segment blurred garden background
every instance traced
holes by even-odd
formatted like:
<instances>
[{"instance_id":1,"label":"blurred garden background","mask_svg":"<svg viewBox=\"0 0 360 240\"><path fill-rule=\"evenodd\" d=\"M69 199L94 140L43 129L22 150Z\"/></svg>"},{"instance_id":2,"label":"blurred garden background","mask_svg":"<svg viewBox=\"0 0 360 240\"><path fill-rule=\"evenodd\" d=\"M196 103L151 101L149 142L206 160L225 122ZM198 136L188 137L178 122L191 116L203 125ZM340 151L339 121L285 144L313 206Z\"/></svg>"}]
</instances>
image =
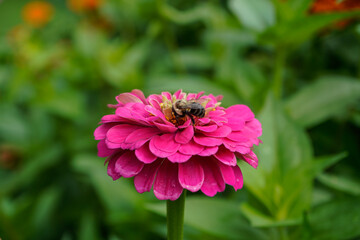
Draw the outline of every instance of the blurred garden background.
<instances>
[{"instance_id":1,"label":"blurred garden background","mask_svg":"<svg viewBox=\"0 0 360 240\"><path fill-rule=\"evenodd\" d=\"M139 194L135 190L132 179L121 179L115 182L107 175L103 159L98 157L93 132L103 115L113 113L106 104L114 104L116 95L139 88L147 95L164 91L206 92L224 96L223 105L246 104L255 112L263 127L262 145L256 149L260 166L255 170L239 161L244 176L245 186L237 192L230 188L213 198L205 197L200 193L188 194L185 213L185 239L258 239L262 240L291 239L360 239L360 89L360 0L171 0L56 0L48 1L2 0L0 4L0 238L4 240L43 239L79 240L106 239L110 240L155 239L166 239L165 202L157 200L152 193Z\"/></svg>"}]
</instances>

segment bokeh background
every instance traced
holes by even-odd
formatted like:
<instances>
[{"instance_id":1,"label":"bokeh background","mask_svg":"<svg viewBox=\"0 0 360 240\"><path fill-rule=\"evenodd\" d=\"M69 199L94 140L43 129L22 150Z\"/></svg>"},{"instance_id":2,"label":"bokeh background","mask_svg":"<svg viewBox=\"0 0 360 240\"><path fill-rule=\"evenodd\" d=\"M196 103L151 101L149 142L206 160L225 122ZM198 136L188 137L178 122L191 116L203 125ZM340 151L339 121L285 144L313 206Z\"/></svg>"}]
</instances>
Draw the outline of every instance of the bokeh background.
<instances>
[{"instance_id":1,"label":"bokeh background","mask_svg":"<svg viewBox=\"0 0 360 240\"><path fill-rule=\"evenodd\" d=\"M185 239L325 239L360 239L360 44L360 1L356 0L197 0L60 0L46 1L2 0L0 4L0 238L4 240L41 239L81 240L104 239L114 240L143 239L166 239L165 203L158 200L150 193L139 194L135 191L132 179L121 179L115 182L107 175L104 160L98 157L93 133L102 115L110 114L107 104L114 104L116 95L137 88L149 94L182 89L187 92L202 92L224 95L223 105L248 104L263 124L262 144L255 149L259 159L259 168L255 170L239 161L244 176L245 186L237 192L230 188L211 199L198 193L188 195L185 216Z\"/></svg>"}]
</instances>

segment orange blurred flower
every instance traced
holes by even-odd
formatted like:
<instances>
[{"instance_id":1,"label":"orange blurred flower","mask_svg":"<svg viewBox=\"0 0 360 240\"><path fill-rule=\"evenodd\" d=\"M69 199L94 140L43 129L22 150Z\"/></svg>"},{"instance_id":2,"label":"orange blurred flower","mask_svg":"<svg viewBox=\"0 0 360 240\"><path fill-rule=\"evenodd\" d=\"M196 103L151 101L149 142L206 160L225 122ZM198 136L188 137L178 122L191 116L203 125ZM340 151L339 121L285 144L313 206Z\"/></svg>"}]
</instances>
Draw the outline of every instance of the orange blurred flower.
<instances>
[{"instance_id":1,"label":"orange blurred flower","mask_svg":"<svg viewBox=\"0 0 360 240\"><path fill-rule=\"evenodd\" d=\"M339 0L315 0L313 4L310 9L310 13L314 14L319 13L341 12L348 11L356 10L360 10L360 0L344 0L340 2ZM343 20L336 23L335 26L339 28L343 28L351 22L351 18L350 20Z\"/></svg>"},{"instance_id":2,"label":"orange blurred flower","mask_svg":"<svg viewBox=\"0 0 360 240\"><path fill-rule=\"evenodd\" d=\"M340 2L341 1L335 0L315 0L310 10L311 13L317 13L336 12L345 11L356 10L360 10L360 0L344 0Z\"/></svg>"},{"instance_id":3,"label":"orange blurred flower","mask_svg":"<svg viewBox=\"0 0 360 240\"><path fill-rule=\"evenodd\" d=\"M93 11L100 7L103 2L103 0L67 0L67 4L69 8L75 12Z\"/></svg>"},{"instance_id":4,"label":"orange blurred flower","mask_svg":"<svg viewBox=\"0 0 360 240\"><path fill-rule=\"evenodd\" d=\"M22 13L23 18L25 22L34 27L41 27L48 23L51 19L53 15L54 10L52 5L50 3L43 1L34 1L27 3L24 7Z\"/></svg>"}]
</instances>

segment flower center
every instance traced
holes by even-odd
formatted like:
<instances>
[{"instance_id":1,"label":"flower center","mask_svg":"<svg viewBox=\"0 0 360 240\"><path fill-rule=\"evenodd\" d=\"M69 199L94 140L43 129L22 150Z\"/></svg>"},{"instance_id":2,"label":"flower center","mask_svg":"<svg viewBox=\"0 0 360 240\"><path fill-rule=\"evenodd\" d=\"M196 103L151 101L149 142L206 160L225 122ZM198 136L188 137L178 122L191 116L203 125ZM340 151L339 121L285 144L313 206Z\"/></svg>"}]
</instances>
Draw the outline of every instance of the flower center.
<instances>
[{"instance_id":1,"label":"flower center","mask_svg":"<svg viewBox=\"0 0 360 240\"><path fill-rule=\"evenodd\" d=\"M187 119L187 115L185 114L182 115L184 116L180 116L175 112L174 111L173 107L174 103L173 103L169 100L167 99L160 104L162 111L163 112L166 119L170 122L176 126L179 126L185 123Z\"/></svg>"},{"instance_id":2,"label":"flower center","mask_svg":"<svg viewBox=\"0 0 360 240\"><path fill-rule=\"evenodd\" d=\"M170 101L166 96L163 96L162 103L160 103L160 106L164 115L167 120L176 126L183 125L189 118L194 126L197 124L197 119L205 117L210 111L214 111L216 107L220 105L220 102L213 104L209 104L212 106L208 106L208 102L212 100L209 98L193 99L187 100L186 95L181 99L177 99L174 95Z\"/></svg>"}]
</instances>

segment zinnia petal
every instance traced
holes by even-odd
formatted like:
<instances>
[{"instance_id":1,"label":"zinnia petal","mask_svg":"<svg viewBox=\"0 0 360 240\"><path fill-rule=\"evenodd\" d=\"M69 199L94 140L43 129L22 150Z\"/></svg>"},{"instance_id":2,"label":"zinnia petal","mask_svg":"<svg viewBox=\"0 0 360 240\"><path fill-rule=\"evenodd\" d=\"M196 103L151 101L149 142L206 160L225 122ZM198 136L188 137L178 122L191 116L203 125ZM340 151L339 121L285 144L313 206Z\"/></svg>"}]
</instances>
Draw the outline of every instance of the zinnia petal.
<instances>
[{"instance_id":1,"label":"zinnia petal","mask_svg":"<svg viewBox=\"0 0 360 240\"><path fill-rule=\"evenodd\" d=\"M204 117L206 118L202 118L198 119L199 126L200 125L205 125L209 123L210 123L211 119L210 121L210 118Z\"/></svg>"},{"instance_id":2,"label":"zinnia petal","mask_svg":"<svg viewBox=\"0 0 360 240\"><path fill-rule=\"evenodd\" d=\"M164 158L169 156L175 153L179 149L180 145L174 141L174 134L164 134L160 136L158 135L154 136L150 141L150 151L155 155L159 157Z\"/></svg>"},{"instance_id":3,"label":"zinnia petal","mask_svg":"<svg viewBox=\"0 0 360 240\"><path fill-rule=\"evenodd\" d=\"M204 171L200 163L195 159L191 159L191 160L184 163L179 164L179 181L182 187L190 191L194 192L199 191L204 181Z\"/></svg>"},{"instance_id":4,"label":"zinnia petal","mask_svg":"<svg viewBox=\"0 0 360 240\"><path fill-rule=\"evenodd\" d=\"M109 130L111 128L116 125L112 124L108 123L110 124L103 124L99 126L95 129L94 134L95 140L101 140L105 138L107 133Z\"/></svg>"},{"instance_id":5,"label":"zinnia petal","mask_svg":"<svg viewBox=\"0 0 360 240\"><path fill-rule=\"evenodd\" d=\"M203 126L197 126L196 129L206 133L213 132L216 130L217 130L218 126L215 124L211 125Z\"/></svg>"},{"instance_id":6,"label":"zinnia petal","mask_svg":"<svg viewBox=\"0 0 360 240\"><path fill-rule=\"evenodd\" d=\"M243 177L240 169L237 165L235 166L230 166L223 164L219 163L220 169L224 178L226 184L233 186L235 190L241 189L243 186Z\"/></svg>"},{"instance_id":7,"label":"zinnia petal","mask_svg":"<svg viewBox=\"0 0 360 240\"><path fill-rule=\"evenodd\" d=\"M98 148L98 156L101 157L107 157L111 155L116 151L112 149L109 149L106 144L104 139L100 141L99 142L97 146Z\"/></svg>"},{"instance_id":8,"label":"zinnia petal","mask_svg":"<svg viewBox=\"0 0 360 240\"><path fill-rule=\"evenodd\" d=\"M202 136L204 135L195 135L194 137L194 141L199 144L203 146L213 147L214 146L218 146L222 144L222 140L217 138Z\"/></svg>"},{"instance_id":9,"label":"zinnia petal","mask_svg":"<svg viewBox=\"0 0 360 240\"><path fill-rule=\"evenodd\" d=\"M209 156L213 155L218 151L218 147L216 146L214 147L206 147L203 151L198 154L200 156Z\"/></svg>"},{"instance_id":10,"label":"zinnia petal","mask_svg":"<svg viewBox=\"0 0 360 240\"><path fill-rule=\"evenodd\" d=\"M223 138L227 136L233 131L231 127L223 125L223 126L218 127L215 131L211 132L204 132L203 134L210 137Z\"/></svg>"},{"instance_id":11,"label":"zinnia petal","mask_svg":"<svg viewBox=\"0 0 360 240\"><path fill-rule=\"evenodd\" d=\"M194 130L193 126L188 126L188 127L181 131L178 131L175 136L175 141L181 144L186 144L193 138L194 134Z\"/></svg>"},{"instance_id":12,"label":"zinnia petal","mask_svg":"<svg viewBox=\"0 0 360 240\"><path fill-rule=\"evenodd\" d=\"M191 155L181 154L183 153L177 152L167 157L169 160L170 161L174 163L182 163L188 161L191 157Z\"/></svg>"},{"instance_id":13,"label":"zinnia petal","mask_svg":"<svg viewBox=\"0 0 360 240\"><path fill-rule=\"evenodd\" d=\"M106 135L106 137L109 142L116 143L123 143L128 136L129 135L134 131L140 129L141 127L136 125L124 124L120 124L122 125L117 125L109 129Z\"/></svg>"},{"instance_id":14,"label":"zinnia petal","mask_svg":"<svg viewBox=\"0 0 360 240\"><path fill-rule=\"evenodd\" d=\"M127 178L132 177L139 173L142 169L144 165L144 163L140 162L136 157L133 151L126 151L126 152L122 154L116 159L115 168L116 172L120 173L123 176Z\"/></svg>"},{"instance_id":15,"label":"zinnia petal","mask_svg":"<svg viewBox=\"0 0 360 240\"><path fill-rule=\"evenodd\" d=\"M116 171L115 164L119 155L120 154L115 154L117 155L113 155L107 159L108 164L107 168L107 172L110 177L112 177L112 178L114 181L120 178L121 176L121 174L120 173Z\"/></svg>"},{"instance_id":16,"label":"zinnia petal","mask_svg":"<svg viewBox=\"0 0 360 240\"><path fill-rule=\"evenodd\" d=\"M196 155L201 152L202 152L204 148L205 147L198 144L193 141L190 141L189 143L181 145L179 148L179 152L185 154L192 155Z\"/></svg>"},{"instance_id":17,"label":"zinnia petal","mask_svg":"<svg viewBox=\"0 0 360 240\"><path fill-rule=\"evenodd\" d=\"M213 197L217 192L221 192L225 190L225 182L221 172L218 166L213 161L209 160L205 160L203 159L201 163L202 166L204 171L204 181L201 190L205 195Z\"/></svg>"},{"instance_id":18,"label":"zinnia petal","mask_svg":"<svg viewBox=\"0 0 360 240\"><path fill-rule=\"evenodd\" d=\"M154 193L157 198L161 200L168 200L168 199L173 201L179 198L183 190L183 189L180 184L178 178L178 165L176 164L171 163L167 161L164 161L158 170L154 184Z\"/></svg>"},{"instance_id":19,"label":"zinnia petal","mask_svg":"<svg viewBox=\"0 0 360 240\"><path fill-rule=\"evenodd\" d=\"M175 126L168 124L164 124L156 122L153 122L154 125L160 130L164 132L174 133L175 132L178 130Z\"/></svg>"},{"instance_id":20,"label":"zinnia petal","mask_svg":"<svg viewBox=\"0 0 360 240\"><path fill-rule=\"evenodd\" d=\"M110 114L112 115L106 115L101 118L101 122L104 123L108 123L123 122L125 119L115 114Z\"/></svg>"},{"instance_id":21,"label":"zinnia petal","mask_svg":"<svg viewBox=\"0 0 360 240\"><path fill-rule=\"evenodd\" d=\"M172 98L172 95L168 92L162 92L161 95L164 96L169 100L173 99Z\"/></svg>"},{"instance_id":22,"label":"zinnia petal","mask_svg":"<svg viewBox=\"0 0 360 240\"><path fill-rule=\"evenodd\" d=\"M253 113L248 106L244 105L234 105L226 109L226 114L228 118L235 117L239 117L239 116L246 121L250 121L251 120L255 117Z\"/></svg>"},{"instance_id":23,"label":"zinnia petal","mask_svg":"<svg viewBox=\"0 0 360 240\"><path fill-rule=\"evenodd\" d=\"M255 168L257 168L258 164L258 159L255 153L251 151L247 154L236 154L237 156L245 161L250 165Z\"/></svg>"},{"instance_id":24,"label":"zinnia petal","mask_svg":"<svg viewBox=\"0 0 360 240\"><path fill-rule=\"evenodd\" d=\"M243 129L245 125L245 121L243 119L239 118L229 118L227 124L228 128L229 126L232 131L239 131Z\"/></svg>"},{"instance_id":25,"label":"zinnia petal","mask_svg":"<svg viewBox=\"0 0 360 240\"><path fill-rule=\"evenodd\" d=\"M133 94L129 93L124 93L120 94L120 95L116 97L116 100L121 104L125 104L131 102L142 102L140 98Z\"/></svg>"},{"instance_id":26,"label":"zinnia petal","mask_svg":"<svg viewBox=\"0 0 360 240\"><path fill-rule=\"evenodd\" d=\"M135 154L138 159L144 163L148 164L154 162L157 158L157 156L156 156L151 152L149 148L149 144L147 143L145 144L139 148L135 150Z\"/></svg>"},{"instance_id":27,"label":"zinnia petal","mask_svg":"<svg viewBox=\"0 0 360 240\"><path fill-rule=\"evenodd\" d=\"M214 156L221 162L227 165L231 166L235 166L237 163L236 159L235 154L223 146L220 146L216 154Z\"/></svg>"},{"instance_id":28,"label":"zinnia petal","mask_svg":"<svg viewBox=\"0 0 360 240\"><path fill-rule=\"evenodd\" d=\"M174 93L174 95L176 98L177 99L183 99L185 97L185 93L183 93L181 89L177 91Z\"/></svg>"},{"instance_id":29,"label":"zinnia petal","mask_svg":"<svg viewBox=\"0 0 360 240\"><path fill-rule=\"evenodd\" d=\"M132 94L136 96L145 104L147 104L147 101L142 91L137 89L135 89L131 91Z\"/></svg>"},{"instance_id":30,"label":"zinnia petal","mask_svg":"<svg viewBox=\"0 0 360 240\"><path fill-rule=\"evenodd\" d=\"M135 130L128 135L125 140L125 143L133 143L137 142L141 140L148 140L152 138L154 136L160 133L160 132L158 129L154 128L140 128Z\"/></svg>"},{"instance_id":31,"label":"zinnia petal","mask_svg":"<svg viewBox=\"0 0 360 240\"><path fill-rule=\"evenodd\" d=\"M139 193L148 192L150 191L154 182L155 177L157 172L160 165L160 162L158 161L151 164L145 164L140 173L135 176L134 179L134 184L136 189Z\"/></svg>"}]
</instances>

